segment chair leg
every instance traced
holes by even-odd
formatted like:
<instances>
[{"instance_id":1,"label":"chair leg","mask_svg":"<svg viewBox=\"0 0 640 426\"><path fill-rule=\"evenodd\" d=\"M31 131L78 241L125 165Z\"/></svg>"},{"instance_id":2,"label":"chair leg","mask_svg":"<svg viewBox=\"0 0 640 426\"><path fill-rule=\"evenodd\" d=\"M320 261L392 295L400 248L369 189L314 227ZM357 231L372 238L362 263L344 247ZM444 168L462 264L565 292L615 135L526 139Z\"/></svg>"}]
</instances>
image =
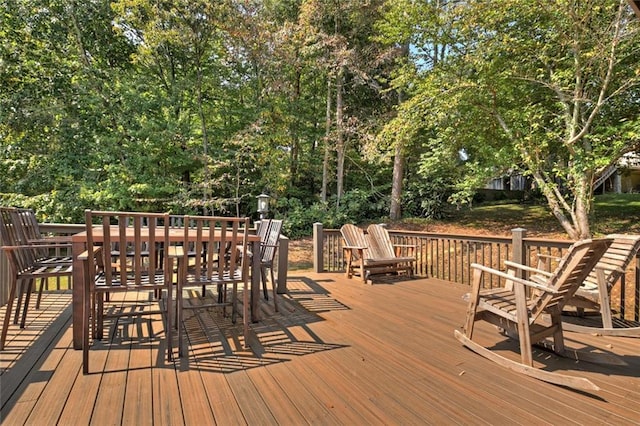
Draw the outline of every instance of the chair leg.
<instances>
[{"instance_id":1,"label":"chair leg","mask_svg":"<svg viewBox=\"0 0 640 426\"><path fill-rule=\"evenodd\" d=\"M35 309L40 309L40 305L43 291L44 287L47 282L46 278L42 277L44 278L41 278L40 285L36 302Z\"/></svg>"},{"instance_id":2,"label":"chair leg","mask_svg":"<svg viewBox=\"0 0 640 426\"><path fill-rule=\"evenodd\" d=\"M95 320L95 327L96 333L95 331L94 339L101 340L103 337L104 308L103 293L98 293L100 294L96 294L96 311L94 312Z\"/></svg>"},{"instance_id":3,"label":"chair leg","mask_svg":"<svg viewBox=\"0 0 640 426\"><path fill-rule=\"evenodd\" d=\"M167 299L165 308L166 312L166 321L165 325L167 344L167 361L172 361L173 357L173 349L172 344L173 340L172 329L173 331L172 314L172 297L173 285L170 280L167 285ZM163 291L159 290L160 294Z\"/></svg>"},{"instance_id":4,"label":"chair leg","mask_svg":"<svg viewBox=\"0 0 640 426\"><path fill-rule=\"evenodd\" d=\"M181 357L183 356L183 334L182 330L183 324L183 297L182 284L179 279L177 284L176 293L176 327L178 339L177 338L178 352L178 356Z\"/></svg>"},{"instance_id":5,"label":"chair leg","mask_svg":"<svg viewBox=\"0 0 640 426\"><path fill-rule=\"evenodd\" d=\"M17 279L16 281L15 276L11 284L5 315L3 322L2 331L0 337L0 351L4 349L11 315L11 311L14 299L16 295Z\"/></svg>"},{"instance_id":6,"label":"chair leg","mask_svg":"<svg viewBox=\"0 0 640 426\"><path fill-rule=\"evenodd\" d=\"M26 324L26 317L29 306L31 294L33 290L33 286L34 280L29 280L27 290L25 295L25 299L24 303L22 316L20 324L20 328L25 328Z\"/></svg>"},{"instance_id":7,"label":"chair leg","mask_svg":"<svg viewBox=\"0 0 640 426\"><path fill-rule=\"evenodd\" d=\"M90 318L91 316L91 324L94 324L95 319L94 302L96 295L92 293L89 285L84 283L84 291L82 303L83 314L82 317L82 350L83 374L85 375L89 373L89 340ZM85 277L90 277L90 272L87 267L84 268ZM95 337L95 328L92 329L94 339ZM82 285L79 282L78 285Z\"/></svg>"},{"instance_id":8,"label":"chair leg","mask_svg":"<svg viewBox=\"0 0 640 426\"><path fill-rule=\"evenodd\" d=\"M275 312L279 311L277 303L277 285L276 281L274 277L274 272L272 267L270 271L272 287L273 292L274 306Z\"/></svg>"},{"instance_id":9,"label":"chair leg","mask_svg":"<svg viewBox=\"0 0 640 426\"><path fill-rule=\"evenodd\" d=\"M243 328L244 346L249 347L248 339L249 337L248 333L249 321L249 286L246 281L243 286ZM233 284L236 285L238 284Z\"/></svg>"},{"instance_id":10,"label":"chair leg","mask_svg":"<svg viewBox=\"0 0 640 426\"><path fill-rule=\"evenodd\" d=\"M233 283L232 292L232 323L236 324L237 318L237 302L238 304L237 297L237 292L238 286L236 282ZM243 308L244 310L244 305Z\"/></svg>"},{"instance_id":11,"label":"chair leg","mask_svg":"<svg viewBox=\"0 0 640 426\"><path fill-rule=\"evenodd\" d=\"M22 278L22 280L19 280L19 286L14 316L13 324L16 325L18 324L18 320L20 315L20 313L22 306L22 302L23 296L25 293L25 282ZM11 311L7 311L7 315L11 315Z\"/></svg>"},{"instance_id":12,"label":"chair leg","mask_svg":"<svg viewBox=\"0 0 640 426\"><path fill-rule=\"evenodd\" d=\"M268 293L267 284L266 269L267 267L263 265L260 269L262 288L263 286L263 295L265 300L269 300Z\"/></svg>"}]
</instances>

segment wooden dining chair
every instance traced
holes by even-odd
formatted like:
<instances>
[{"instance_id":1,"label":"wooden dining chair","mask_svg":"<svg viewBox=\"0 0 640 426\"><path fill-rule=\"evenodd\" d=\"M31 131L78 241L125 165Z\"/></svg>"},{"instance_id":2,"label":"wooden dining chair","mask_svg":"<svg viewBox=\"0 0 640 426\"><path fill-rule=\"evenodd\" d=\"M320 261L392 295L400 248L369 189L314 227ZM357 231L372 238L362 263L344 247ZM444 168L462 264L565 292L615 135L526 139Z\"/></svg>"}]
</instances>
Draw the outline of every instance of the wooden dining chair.
<instances>
[{"instance_id":1,"label":"wooden dining chair","mask_svg":"<svg viewBox=\"0 0 640 426\"><path fill-rule=\"evenodd\" d=\"M53 277L58 278L65 277L70 281L72 274L71 262L54 262L42 256L42 252L59 249L66 249L68 245L52 243L35 245L27 242L16 213L18 209L11 207L0 207L0 240L8 260L10 281L9 286L9 296L0 339L0 350L4 350L12 310L15 302L15 311L13 324L20 322L20 328L24 328L35 281L40 281L40 287L35 308L39 308L40 300L43 287L48 279ZM23 315L20 320L20 311Z\"/></svg>"},{"instance_id":2,"label":"wooden dining chair","mask_svg":"<svg viewBox=\"0 0 640 426\"><path fill-rule=\"evenodd\" d=\"M238 294L238 286L242 283L243 305L243 334L246 344L248 336L249 318L249 257L248 246L249 218L206 216L185 216L183 234L182 248L196 252L179 270L177 290L177 312L179 356L182 356L183 345L182 340L183 309L204 309L214 307L222 307L225 316L227 306L232 308L232 322L236 323L238 308L237 304ZM184 291L190 287L204 288L211 287L211 294L206 290L196 303L184 304ZM230 302L227 293L228 285L232 288ZM214 289L218 294L213 294Z\"/></svg>"},{"instance_id":3,"label":"wooden dining chair","mask_svg":"<svg viewBox=\"0 0 640 426\"><path fill-rule=\"evenodd\" d=\"M274 260L279 246L279 242L283 221L274 219L265 219L260 222L257 234L261 237L260 244L260 265L261 279L264 297L267 301L269 299L267 287L267 270L269 270L271 279L275 311L278 312L277 297L277 286L274 274Z\"/></svg>"},{"instance_id":4,"label":"wooden dining chair","mask_svg":"<svg viewBox=\"0 0 640 426\"><path fill-rule=\"evenodd\" d=\"M167 344L167 358L172 360L172 301L174 261L177 257L170 247L168 214L154 213L110 212L86 210L85 217L88 250L81 257L84 266L83 335L83 374L89 373L89 347L90 339L99 340L103 338L104 319L108 317L116 318L115 325L118 326L118 317L149 315L161 313L166 315L165 332ZM167 296L162 309L154 310L149 309L150 302L159 294L163 293ZM156 259L158 250L165 251L163 268L148 259ZM127 248L127 250L118 250L117 262L113 262L112 255L116 245ZM130 294L140 292L144 294L142 304L137 303L139 298L126 297ZM119 294L127 294L118 300L112 297L107 301L104 296ZM107 312L108 304L111 309Z\"/></svg>"},{"instance_id":5,"label":"wooden dining chair","mask_svg":"<svg viewBox=\"0 0 640 426\"><path fill-rule=\"evenodd\" d=\"M44 267L53 267L61 265L67 266L72 264L71 249L71 240L69 236L46 236L41 232L39 223L33 210L28 208L16 208L11 211L12 220L18 232L19 244L24 245L36 245L37 247L32 250L35 264ZM36 301L35 308L39 309L43 291L47 283L48 278L41 278Z\"/></svg>"}]
</instances>

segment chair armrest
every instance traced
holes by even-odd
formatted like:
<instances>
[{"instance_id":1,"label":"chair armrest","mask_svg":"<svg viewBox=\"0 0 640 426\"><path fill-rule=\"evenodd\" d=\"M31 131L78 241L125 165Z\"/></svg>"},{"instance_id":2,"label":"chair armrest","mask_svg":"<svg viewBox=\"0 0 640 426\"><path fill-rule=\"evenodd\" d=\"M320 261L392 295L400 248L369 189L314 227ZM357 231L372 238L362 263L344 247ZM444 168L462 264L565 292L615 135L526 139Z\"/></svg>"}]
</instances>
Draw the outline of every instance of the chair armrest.
<instances>
[{"instance_id":1,"label":"chair armrest","mask_svg":"<svg viewBox=\"0 0 640 426\"><path fill-rule=\"evenodd\" d=\"M554 255L548 254L538 253L536 256L539 258L543 258L547 259L556 260L558 261L562 259L562 257Z\"/></svg>"},{"instance_id":2,"label":"chair armrest","mask_svg":"<svg viewBox=\"0 0 640 426\"><path fill-rule=\"evenodd\" d=\"M71 246L67 244L59 244L53 243L51 244L34 244L22 245L6 246L2 247L13 250L40 250L44 248L62 248L67 249Z\"/></svg>"},{"instance_id":3,"label":"chair armrest","mask_svg":"<svg viewBox=\"0 0 640 426\"><path fill-rule=\"evenodd\" d=\"M510 261L506 261L504 262L505 266L515 268L513 269L518 269L549 277L553 275L553 273L535 268Z\"/></svg>"},{"instance_id":4,"label":"chair armrest","mask_svg":"<svg viewBox=\"0 0 640 426\"><path fill-rule=\"evenodd\" d=\"M64 244L67 246L71 246L71 236L55 236L51 237L36 239L29 239L26 241L30 244L46 244L53 243Z\"/></svg>"},{"instance_id":5,"label":"chair armrest","mask_svg":"<svg viewBox=\"0 0 640 426\"><path fill-rule=\"evenodd\" d=\"M364 250L368 248L364 246L350 246L346 245L342 247L344 248L343 249L360 250Z\"/></svg>"},{"instance_id":6,"label":"chair armrest","mask_svg":"<svg viewBox=\"0 0 640 426\"><path fill-rule=\"evenodd\" d=\"M473 269L477 269L503 278L526 286L550 293L555 294L559 293L556 289L549 287L545 285L522 279L513 275L510 275L504 272L500 271L481 265L473 263L471 266Z\"/></svg>"},{"instance_id":7,"label":"chair armrest","mask_svg":"<svg viewBox=\"0 0 640 426\"><path fill-rule=\"evenodd\" d=\"M101 246L95 246L88 250L84 251L80 254L78 255L78 259L82 261L87 261L90 254L94 257L101 251L103 247Z\"/></svg>"}]
</instances>

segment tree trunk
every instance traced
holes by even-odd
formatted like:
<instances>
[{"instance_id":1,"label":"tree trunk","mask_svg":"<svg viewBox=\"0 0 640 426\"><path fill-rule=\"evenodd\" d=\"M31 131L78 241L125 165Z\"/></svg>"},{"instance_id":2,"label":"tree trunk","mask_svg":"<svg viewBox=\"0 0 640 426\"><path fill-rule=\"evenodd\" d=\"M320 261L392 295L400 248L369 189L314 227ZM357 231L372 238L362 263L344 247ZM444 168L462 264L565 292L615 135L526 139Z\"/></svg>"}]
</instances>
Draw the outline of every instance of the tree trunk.
<instances>
[{"instance_id":1,"label":"tree trunk","mask_svg":"<svg viewBox=\"0 0 640 426\"><path fill-rule=\"evenodd\" d=\"M343 121L343 99L342 95L344 79L344 67L341 67L338 72L336 83L336 142L337 164L336 174L337 186L337 205L340 206L340 201L344 193L344 170L345 150Z\"/></svg>"},{"instance_id":2,"label":"tree trunk","mask_svg":"<svg viewBox=\"0 0 640 426\"><path fill-rule=\"evenodd\" d=\"M403 144L397 141L395 149L395 152L392 181L392 188L390 208L390 220L397 220L401 219L402 212L401 211L401 203L404 169L404 155Z\"/></svg>"},{"instance_id":3,"label":"tree trunk","mask_svg":"<svg viewBox=\"0 0 640 426\"><path fill-rule=\"evenodd\" d=\"M404 166L405 162L404 151L404 141L397 139L396 141L392 180L392 188L390 206L390 213L389 215L391 220L399 220L402 216L401 203L403 186ZM404 101L404 94L401 88L398 91L398 105L401 105ZM405 43L402 50L402 55L406 57L409 53L409 44Z\"/></svg>"},{"instance_id":4,"label":"tree trunk","mask_svg":"<svg viewBox=\"0 0 640 426\"><path fill-rule=\"evenodd\" d=\"M323 169L322 179L321 198L322 202L326 202L327 198L328 177L329 171L330 145L331 117L331 81L328 76L327 81L326 113L325 126L325 133L324 144L325 148L324 152Z\"/></svg>"}]
</instances>

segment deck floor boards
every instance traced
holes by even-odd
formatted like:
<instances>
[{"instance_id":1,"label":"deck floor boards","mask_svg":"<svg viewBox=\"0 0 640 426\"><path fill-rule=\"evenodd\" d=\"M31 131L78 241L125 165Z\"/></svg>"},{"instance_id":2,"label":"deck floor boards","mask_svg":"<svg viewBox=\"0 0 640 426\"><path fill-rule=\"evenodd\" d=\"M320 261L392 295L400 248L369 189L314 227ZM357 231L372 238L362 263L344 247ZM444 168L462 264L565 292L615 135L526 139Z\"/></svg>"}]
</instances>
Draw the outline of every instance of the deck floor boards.
<instances>
[{"instance_id":1,"label":"deck floor boards","mask_svg":"<svg viewBox=\"0 0 640 426\"><path fill-rule=\"evenodd\" d=\"M126 316L111 322L104 332L113 338L97 342L90 352L92 374L82 375L82 353L71 348L70 293L52 292L45 295L41 310L30 309L26 330L11 326L6 351L0 353L0 420L3 425L40 424L127 424L143 425L258 424L262 425L337 424L601 424L640 424L640 339L620 338L566 332L567 346L615 355L628 365L620 366L600 365L563 359L540 349L533 350L536 364L548 370L587 377L602 389L589 394L546 383L507 370L466 349L452 335L463 324L466 306L461 297L469 288L433 279L380 278L372 286L334 274L299 273L288 278L288 293L279 299L280 312L274 312L272 301L260 303L263 321L253 324L248 348L244 347L241 322L234 324L217 309L185 310L184 358L167 361L163 319L159 314L134 320ZM475 339L501 354L518 360L517 343L500 335L491 325L478 323ZM185 302L198 305L197 298ZM154 301L148 308L158 308Z\"/></svg>"}]
</instances>

